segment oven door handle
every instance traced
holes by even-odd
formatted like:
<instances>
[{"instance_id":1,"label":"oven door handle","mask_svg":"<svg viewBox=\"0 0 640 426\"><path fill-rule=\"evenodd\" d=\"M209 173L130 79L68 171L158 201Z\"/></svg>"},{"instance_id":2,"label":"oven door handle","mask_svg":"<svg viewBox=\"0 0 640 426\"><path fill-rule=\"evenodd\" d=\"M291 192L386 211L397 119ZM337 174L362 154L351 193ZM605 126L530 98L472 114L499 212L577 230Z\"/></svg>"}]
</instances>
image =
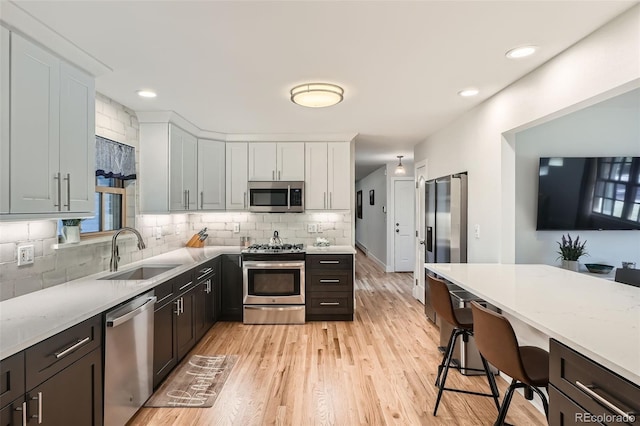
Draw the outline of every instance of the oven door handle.
<instances>
[{"instance_id":1,"label":"oven door handle","mask_svg":"<svg viewBox=\"0 0 640 426\"><path fill-rule=\"evenodd\" d=\"M244 309L249 310L273 311L285 311L300 310L304 310L306 306L300 305L292 305L284 307L278 306L261 306L243 305Z\"/></svg>"},{"instance_id":2,"label":"oven door handle","mask_svg":"<svg viewBox=\"0 0 640 426\"><path fill-rule=\"evenodd\" d=\"M305 263L304 261L287 262L269 261L243 261L243 268L248 270L249 269L304 269Z\"/></svg>"}]
</instances>

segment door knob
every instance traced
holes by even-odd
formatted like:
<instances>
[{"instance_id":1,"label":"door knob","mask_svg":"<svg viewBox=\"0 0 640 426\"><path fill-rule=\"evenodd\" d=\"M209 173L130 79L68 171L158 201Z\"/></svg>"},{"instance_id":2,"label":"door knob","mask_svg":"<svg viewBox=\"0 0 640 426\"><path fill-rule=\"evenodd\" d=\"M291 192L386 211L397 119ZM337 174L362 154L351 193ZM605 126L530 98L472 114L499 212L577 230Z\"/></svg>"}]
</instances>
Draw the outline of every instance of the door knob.
<instances>
[{"instance_id":1,"label":"door knob","mask_svg":"<svg viewBox=\"0 0 640 426\"><path fill-rule=\"evenodd\" d=\"M399 233L399 229L396 229L395 232Z\"/></svg>"},{"instance_id":2,"label":"door knob","mask_svg":"<svg viewBox=\"0 0 640 426\"><path fill-rule=\"evenodd\" d=\"M425 243L425 240L419 240L419 244L422 245L426 244Z\"/></svg>"}]
</instances>

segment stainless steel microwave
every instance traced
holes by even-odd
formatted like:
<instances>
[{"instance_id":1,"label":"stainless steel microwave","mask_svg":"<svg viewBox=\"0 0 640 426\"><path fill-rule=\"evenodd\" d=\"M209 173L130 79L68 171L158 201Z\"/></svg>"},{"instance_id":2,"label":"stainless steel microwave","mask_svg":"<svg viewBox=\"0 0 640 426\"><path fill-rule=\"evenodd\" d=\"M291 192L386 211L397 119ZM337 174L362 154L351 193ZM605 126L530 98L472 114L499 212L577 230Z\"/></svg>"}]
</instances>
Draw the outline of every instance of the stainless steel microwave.
<instances>
[{"instance_id":1,"label":"stainless steel microwave","mask_svg":"<svg viewBox=\"0 0 640 426\"><path fill-rule=\"evenodd\" d=\"M256 212L304 212L304 181L248 181L249 211Z\"/></svg>"}]
</instances>

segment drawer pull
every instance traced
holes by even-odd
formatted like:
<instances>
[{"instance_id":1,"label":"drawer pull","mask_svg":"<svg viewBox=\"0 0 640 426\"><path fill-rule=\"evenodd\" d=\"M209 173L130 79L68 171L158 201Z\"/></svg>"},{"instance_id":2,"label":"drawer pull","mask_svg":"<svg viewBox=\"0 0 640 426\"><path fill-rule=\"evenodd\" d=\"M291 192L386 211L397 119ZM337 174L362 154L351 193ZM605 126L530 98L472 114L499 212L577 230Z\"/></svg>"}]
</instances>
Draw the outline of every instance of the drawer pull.
<instances>
[{"instance_id":1,"label":"drawer pull","mask_svg":"<svg viewBox=\"0 0 640 426\"><path fill-rule=\"evenodd\" d=\"M199 276L198 276L197 280L200 280L207 275L212 271L213 271L213 268L208 268L198 271L202 274Z\"/></svg>"},{"instance_id":2,"label":"drawer pull","mask_svg":"<svg viewBox=\"0 0 640 426\"><path fill-rule=\"evenodd\" d=\"M628 418L634 415L636 413L628 413L618 407L598 394L593 391L593 389L598 389L598 387L594 385L583 385L580 381L576 381L575 384L588 395L595 400L600 403L604 405L608 408L624 418Z\"/></svg>"},{"instance_id":3,"label":"drawer pull","mask_svg":"<svg viewBox=\"0 0 640 426\"><path fill-rule=\"evenodd\" d=\"M320 283L340 283L340 280L338 279L320 279Z\"/></svg>"},{"instance_id":4,"label":"drawer pull","mask_svg":"<svg viewBox=\"0 0 640 426\"><path fill-rule=\"evenodd\" d=\"M91 340L90 336L83 339L79 339L76 343L64 350L59 352L55 352L54 354L57 359L59 359L63 357L77 349L85 344Z\"/></svg>"},{"instance_id":5,"label":"drawer pull","mask_svg":"<svg viewBox=\"0 0 640 426\"><path fill-rule=\"evenodd\" d=\"M27 425L27 403L23 401L21 407L19 407L15 408L15 411L21 411L22 413L22 425L25 426Z\"/></svg>"},{"instance_id":6,"label":"drawer pull","mask_svg":"<svg viewBox=\"0 0 640 426\"><path fill-rule=\"evenodd\" d=\"M320 305L323 306L336 306L341 304L338 302L321 302Z\"/></svg>"},{"instance_id":7,"label":"drawer pull","mask_svg":"<svg viewBox=\"0 0 640 426\"><path fill-rule=\"evenodd\" d=\"M338 260L320 260L319 263L322 264L338 264L341 262Z\"/></svg>"},{"instance_id":8,"label":"drawer pull","mask_svg":"<svg viewBox=\"0 0 640 426\"><path fill-rule=\"evenodd\" d=\"M190 286L193 282L194 281L191 281L181 287L179 288L179 292L180 291Z\"/></svg>"}]
</instances>

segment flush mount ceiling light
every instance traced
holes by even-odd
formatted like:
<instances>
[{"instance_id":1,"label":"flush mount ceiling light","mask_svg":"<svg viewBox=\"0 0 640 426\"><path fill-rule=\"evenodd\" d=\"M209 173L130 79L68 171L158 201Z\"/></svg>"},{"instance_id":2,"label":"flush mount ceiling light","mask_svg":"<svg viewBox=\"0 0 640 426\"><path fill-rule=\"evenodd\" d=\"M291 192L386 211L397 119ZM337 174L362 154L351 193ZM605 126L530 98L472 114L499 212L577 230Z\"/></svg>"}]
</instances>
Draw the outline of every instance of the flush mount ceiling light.
<instances>
[{"instance_id":1,"label":"flush mount ceiling light","mask_svg":"<svg viewBox=\"0 0 640 426\"><path fill-rule=\"evenodd\" d=\"M137 93L140 97L147 98L154 98L158 95L153 91L149 90L138 90Z\"/></svg>"},{"instance_id":2,"label":"flush mount ceiling light","mask_svg":"<svg viewBox=\"0 0 640 426\"><path fill-rule=\"evenodd\" d=\"M464 97L469 97L476 96L479 92L479 90L474 88L467 88L469 89L465 89L458 92L458 95Z\"/></svg>"},{"instance_id":3,"label":"flush mount ceiling light","mask_svg":"<svg viewBox=\"0 0 640 426\"><path fill-rule=\"evenodd\" d=\"M512 59L517 59L526 57L532 55L537 50L537 46L531 45L523 46L514 48L506 52L505 57Z\"/></svg>"},{"instance_id":4,"label":"flush mount ceiling light","mask_svg":"<svg viewBox=\"0 0 640 426\"><path fill-rule=\"evenodd\" d=\"M308 83L306 84L298 85L291 89L290 93L292 102L302 106L316 108L332 106L340 103L343 99L344 90L339 86L327 83Z\"/></svg>"},{"instance_id":5,"label":"flush mount ceiling light","mask_svg":"<svg viewBox=\"0 0 640 426\"><path fill-rule=\"evenodd\" d=\"M402 164L401 159L404 157L401 155L399 156L396 157L399 159L399 162L395 170L395 174L404 174L407 172Z\"/></svg>"}]
</instances>

